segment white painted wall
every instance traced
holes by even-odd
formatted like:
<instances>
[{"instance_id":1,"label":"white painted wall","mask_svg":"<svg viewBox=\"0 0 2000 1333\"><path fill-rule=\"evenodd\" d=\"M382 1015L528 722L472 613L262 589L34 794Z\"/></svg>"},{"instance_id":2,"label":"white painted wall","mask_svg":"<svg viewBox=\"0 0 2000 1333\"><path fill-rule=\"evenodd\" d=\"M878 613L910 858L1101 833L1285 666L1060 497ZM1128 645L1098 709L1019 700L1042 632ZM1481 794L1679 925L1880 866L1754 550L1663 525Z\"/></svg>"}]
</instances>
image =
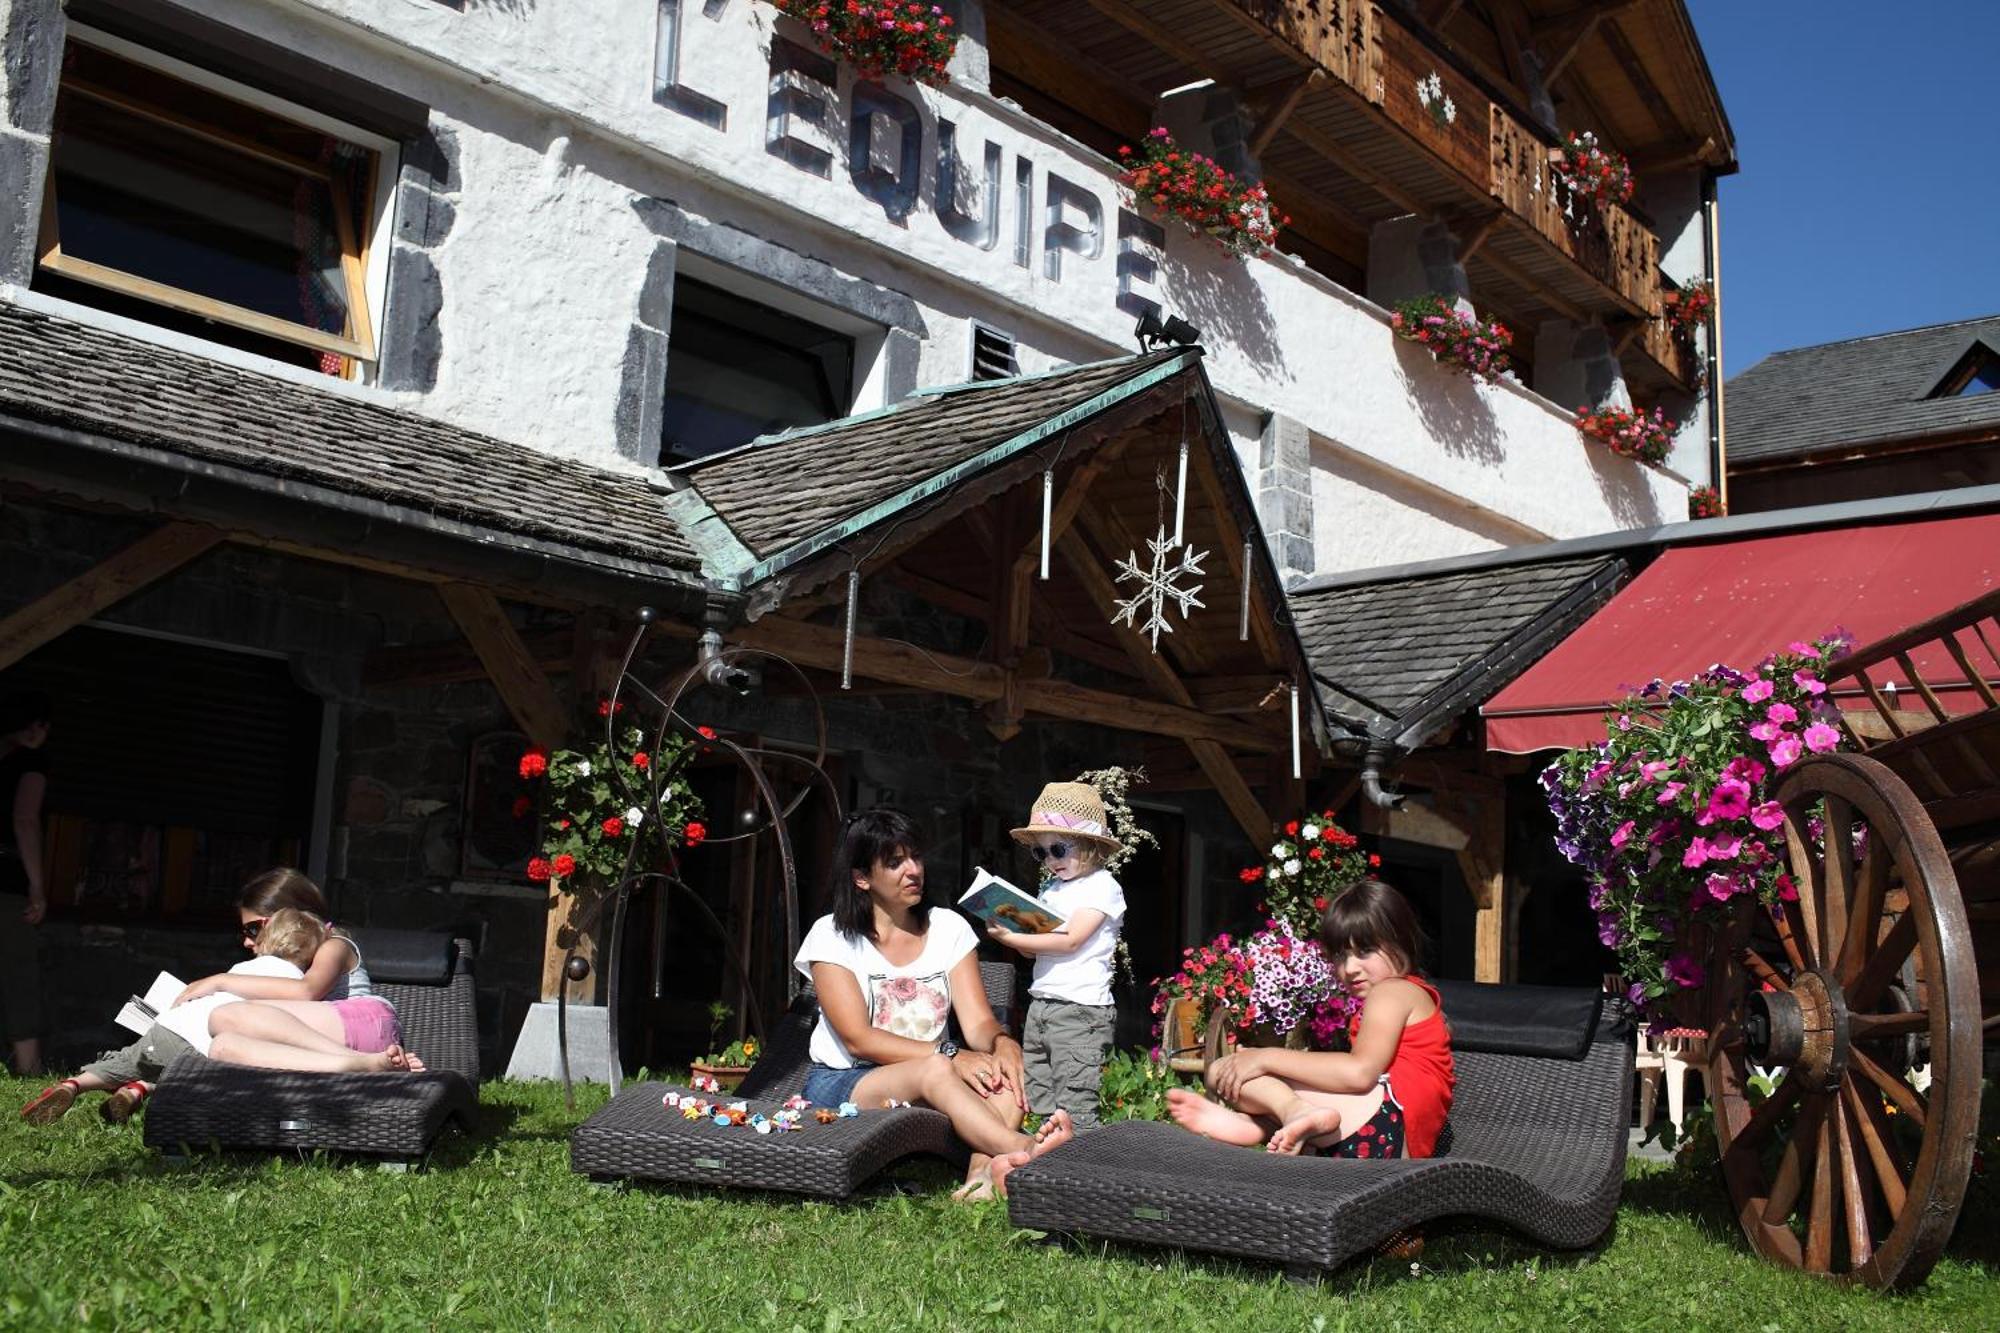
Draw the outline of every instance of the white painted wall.
<instances>
[{"instance_id":1,"label":"white painted wall","mask_svg":"<svg viewBox=\"0 0 2000 1333\"><path fill-rule=\"evenodd\" d=\"M962 379L972 316L1016 334L1024 371L1129 351L1132 318L1118 307L1118 189L1112 164L982 92L894 87L922 122L920 205L900 223L849 179L843 143L804 132L834 154L830 180L796 167L768 150L773 32L803 39L762 3L684 1L683 81L729 108L720 131L652 100L657 8L652 0L477 0L464 13L428 0L191 0L191 7L427 102L462 150L458 221L436 256L444 291L440 382L413 407L558 453L607 461L621 358L653 238L629 204L652 194L913 298L925 324L920 383ZM1382 310L1279 255L1243 263L1170 225L1154 282L1134 287L1204 327L1211 376L1239 421L1276 411L1303 421L1316 438L1315 521L1320 572L1660 522L1684 515L1684 483L1582 442L1566 413L1514 384L1475 385L1391 337ZM962 153L976 174L987 140L1003 147L1001 235L990 251L953 237L934 212L938 117L956 123ZM1059 280L1045 270L1050 179L1061 178L1101 208L1098 254L1062 253ZM1015 169L1032 163L1029 263L1015 263ZM834 127L843 137L853 109L852 74L841 71ZM1255 432L1237 431L1254 487Z\"/></svg>"}]
</instances>

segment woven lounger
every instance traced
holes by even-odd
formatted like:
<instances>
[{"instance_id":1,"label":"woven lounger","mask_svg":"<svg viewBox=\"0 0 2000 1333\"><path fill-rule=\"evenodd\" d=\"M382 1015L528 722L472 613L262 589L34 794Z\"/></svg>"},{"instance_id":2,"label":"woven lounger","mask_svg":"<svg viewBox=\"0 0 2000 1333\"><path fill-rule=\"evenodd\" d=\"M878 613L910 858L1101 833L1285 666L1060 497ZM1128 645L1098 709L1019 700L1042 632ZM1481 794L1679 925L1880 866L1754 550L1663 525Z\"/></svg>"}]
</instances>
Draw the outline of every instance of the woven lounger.
<instances>
[{"instance_id":1,"label":"woven lounger","mask_svg":"<svg viewBox=\"0 0 2000 1333\"><path fill-rule=\"evenodd\" d=\"M424 1073L302 1073L241 1066L187 1054L165 1070L144 1117L144 1141L151 1147L183 1154L199 1148L336 1151L410 1160L425 1154L447 1120L468 1128L476 1106L479 1065L470 942L431 932L357 929L353 932L378 992L395 1004L404 1045L426 1061Z\"/></svg>"},{"instance_id":2,"label":"woven lounger","mask_svg":"<svg viewBox=\"0 0 2000 1333\"><path fill-rule=\"evenodd\" d=\"M705 1121L689 1121L661 1104L667 1090L689 1091L678 1085L646 1082L623 1090L571 1134L571 1170L597 1179L628 1178L797 1193L844 1200L892 1162L919 1154L961 1159L968 1151L951 1130L948 1117L927 1108L867 1109L857 1116L823 1126L809 1119L801 1130L761 1135L746 1127L721 1127ZM751 1110L769 1114L802 1089L809 1066L808 1045L818 1006L808 988L769 1035L764 1052L735 1094L706 1094L711 1100L747 1102ZM1015 995L1015 970L1011 963L984 963L980 968L988 996L1003 1024L1010 1024Z\"/></svg>"},{"instance_id":3,"label":"woven lounger","mask_svg":"<svg viewBox=\"0 0 2000 1333\"><path fill-rule=\"evenodd\" d=\"M1630 1023L1596 992L1446 982L1439 985L1454 1036L1457 1085L1450 1122L1435 1158L1384 1162L1285 1157L1213 1143L1170 1124L1125 1122L1090 1133L1016 1171L1009 1180L1009 1214L1016 1226L1231 1254L1326 1270L1373 1249L1397 1233L1449 1215L1497 1220L1553 1248L1584 1248L1606 1233L1615 1215L1624 1172L1633 1052Z\"/></svg>"}]
</instances>

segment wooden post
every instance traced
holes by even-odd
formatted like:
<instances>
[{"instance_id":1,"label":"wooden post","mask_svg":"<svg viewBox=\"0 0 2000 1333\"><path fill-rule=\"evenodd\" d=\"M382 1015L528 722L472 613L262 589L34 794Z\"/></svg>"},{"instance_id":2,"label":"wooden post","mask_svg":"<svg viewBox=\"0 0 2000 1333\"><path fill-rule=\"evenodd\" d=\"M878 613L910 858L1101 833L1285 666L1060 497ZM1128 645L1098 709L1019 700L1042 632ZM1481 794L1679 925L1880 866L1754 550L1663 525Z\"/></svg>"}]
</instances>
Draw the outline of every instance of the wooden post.
<instances>
[{"instance_id":1,"label":"wooden post","mask_svg":"<svg viewBox=\"0 0 2000 1333\"><path fill-rule=\"evenodd\" d=\"M1507 980L1511 972L1505 938L1509 914L1505 862L1505 790L1466 799L1460 806L1466 809L1469 840L1457 853L1458 863L1477 908L1475 924L1475 980L1490 982Z\"/></svg>"},{"instance_id":2,"label":"wooden post","mask_svg":"<svg viewBox=\"0 0 2000 1333\"><path fill-rule=\"evenodd\" d=\"M222 531L195 524L173 522L155 530L0 621L0 669L13 665L27 654L170 573L224 541Z\"/></svg>"}]
</instances>

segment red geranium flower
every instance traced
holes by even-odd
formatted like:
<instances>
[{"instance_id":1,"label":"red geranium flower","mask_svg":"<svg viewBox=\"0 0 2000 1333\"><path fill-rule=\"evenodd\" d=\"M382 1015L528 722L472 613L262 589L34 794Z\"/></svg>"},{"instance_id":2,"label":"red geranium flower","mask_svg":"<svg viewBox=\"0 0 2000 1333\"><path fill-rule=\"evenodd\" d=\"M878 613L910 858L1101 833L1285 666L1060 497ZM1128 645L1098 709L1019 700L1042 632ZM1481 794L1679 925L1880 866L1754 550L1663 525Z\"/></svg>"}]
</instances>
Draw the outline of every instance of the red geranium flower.
<instances>
[{"instance_id":1,"label":"red geranium flower","mask_svg":"<svg viewBox=\"0 0 2000 1333\"><path fill-rule=\"evenodd\" d=\"M601 828L605 837L614 838L621 836L624 829L624 821L619 816L612 816L606 818L602 823Z\"/></svg>"},{"instance_id":2,"label":"red geranium flower","mask_svg":"<svg viewBox=\"0 0 2000 1333\"><path fill-rule=\"evenodd\" d=\"M561 830L565 830L571 827L571 820L567 818L562 818L557 821L557 828Z\"/></svg>"},{"instance_id":3,"label":"red geranium flower","mask_svg":"<svg viewBox=\"0 0 2000 1333\"><path fill-rule=\"evenodd\" d=\"M1378 854L1369 854L1367 859L1370 868L1379 868L1381 864L1381 860Z\"/></svg>"},{"instance_id":4,"label":"red geranium flower","mask_svg":"<svg viewBox=\"0 0 2000 1333\"><path fill-rule=\"evenodd\" d=\"M648 769L650 764L650 756L644 752L637 752L632 757L632 762L635 767L642 770Z\"/></svg>"},{"instance_id":5,"label":"red geranium flower","mask_svg":"<svg viewBox=\"0 0 2000 1333\"><path fill-rule=\"evenodd\" d=\"M1314 860L1324 859L1325 853L1324 847L1314 846L1309 849L1307 853L1308 858Z\"/></svg>"},{"instance_id":6,"label":"red geranium flower","mask_svg":"<svg viewBox=\"0 0 2000 1333\"><path fill-rule=\"evenodd\" d=\"M543 775L547 772L548 764L546 752L537 749L529 749L519 760L519 776L524 780L530 780Z\"/></svg>"},{"instance_id":7,"label":"red geranium flower","mask_svg":"<svg viewBox=\"0 0 2000 1333\"><path fill-rule=\"evenodd\" d=\"M706 826L699 822L689 822L684 828L683 832L686 845L691 847L699 845L705 840L707 833Z\"/></svg>"},{"instance_id":8,"label":"red geranium flower","mask_svg":"<svg viewBox=\"0 0 2000 1333\"><path fill-rule=\"evenodd\" d=\"M1287 821L1284 827L1284 830L1287 836L1296 836L1298 832L1300 825L1297 820Z\"/></svg>"},{"instance_id":9,"label":"red geranium flower","mask_svg":"<svg viewBox=\"0 0 2000 1333\"><path fill-rule=\"evenodd\" d=\"M1259 882L1265 874L1263 867L1250 867L1241 871L1239 875L1240 880L1247 884Z\"/></svg>"},{"instance_id":10,"label":"red geranium flower","mask_svg":"<svg viewBox=\"0 0 2000 1333\"><path fill-rule=\"evenodd\" d=\"M566 879L575 873L577 863L572 855L566 853L557 855L553 860L552 867L555 876Z\"/></svg>"},{"instance_id":11,"label":"red geranium flower","mask_svg":"<svg viewBox=\"0 0 2000 1333\"><path fill-rule=\"evenodd\" d=\"M548 859L538 856L530 859L526 869L527 876L533 883L544 883L549 880L553 872L553 866Z\"/></svg>"},{"instance_id":12,"label":"red geranium flower","mask_svg":"<svg viewBox=\"0 0 2000 1333\"><path fill-rule=\"evenodd\" d=\"M714 740L717 736L717 732L712 728L704 725L697 727L697 733L705 739Z\"/></svg>"},{"instance_id":13,"label":"red geranium flower","mask_svg":"<svg viewBox=\"0 0 2000 1333\"><path fill-rule=\"evenodd\" d=\"M1312 901L1316 910L1323 912L1327 909L1328 901L1325 897L1317 897Z\"/></svg>"}]
</instances>

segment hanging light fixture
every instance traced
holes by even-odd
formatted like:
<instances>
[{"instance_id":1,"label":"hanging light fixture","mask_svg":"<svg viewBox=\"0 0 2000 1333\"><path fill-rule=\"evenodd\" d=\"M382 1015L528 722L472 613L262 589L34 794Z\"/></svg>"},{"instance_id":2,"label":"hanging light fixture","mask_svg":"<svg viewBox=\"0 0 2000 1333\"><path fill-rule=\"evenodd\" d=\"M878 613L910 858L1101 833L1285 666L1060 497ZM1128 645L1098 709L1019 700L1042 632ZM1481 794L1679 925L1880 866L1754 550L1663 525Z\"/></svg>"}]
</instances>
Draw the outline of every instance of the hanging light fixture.
<instances>
[{"instance_id":1,"label":"hanging light fixture","mask_svg":"<svg viewBox=\"0 0 2000 1333\"><path fill-rule=\"evenodd\" d=\"M841 687L843 691L851 690L853 657L855 644L860 576L858 569L850 569L847 578L847 592L841 678Z\"/></svg>"},{"instance_id":2,"label":"hanging light fixture","mask_svg":"<svg viewBox=\"0 0 2000 1333\"><path fill-rule=\"evenodd\" d=\"M1301 734L1299 708L1299 690L1295 682L1288 686L1291 735L1291 775L1295 780L1302 778L1301 757Z\"/></svg>"},{"instance_id":3,"label":"hanging light fixture","mask_svg":"<svg viewBox=\"0 0 2000 1333\"><path fill-rule=\"evenodd\" d=\"M1247 539L1243 542L1239 626L1239 641L1247 641L1249 637L1251 602L1252 563L1254 550L1252 541Z\"/></svg>"},{"instance_id":4,"label":"hanging light fixture","mask_svg":"<svg viewBox=\"0 0 2000 1333\"><path fill-rule=\"evenodd\" d=\"M1050 574L1050 560L1053 482L1053 468L1044 471L1042 475L1042 516L1039 581L1048 581Z\"/></svg>"}]
</instances>

